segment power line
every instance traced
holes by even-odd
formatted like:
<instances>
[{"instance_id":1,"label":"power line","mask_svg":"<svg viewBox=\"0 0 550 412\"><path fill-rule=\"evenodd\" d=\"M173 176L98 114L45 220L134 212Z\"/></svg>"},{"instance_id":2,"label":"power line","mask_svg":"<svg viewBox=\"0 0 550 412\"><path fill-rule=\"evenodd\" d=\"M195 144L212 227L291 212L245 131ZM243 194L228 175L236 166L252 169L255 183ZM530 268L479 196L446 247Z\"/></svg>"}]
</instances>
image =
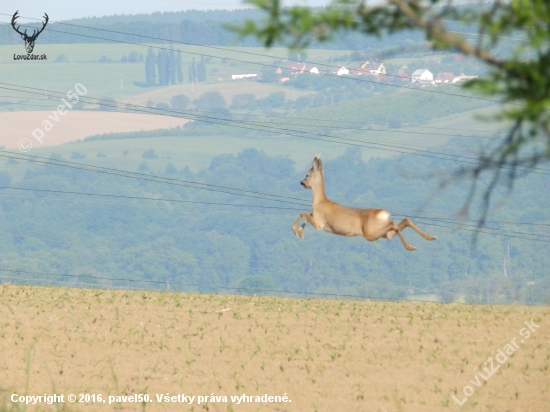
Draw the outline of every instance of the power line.
<instances>
[{"instance_id":1,"label":"power line","mask_svg":"<svg viewBox=\"0 0 550 412\"><path fill-rule=\"evenodd\" d=\"M327 73L326 76L361 82L376 84L412 90L441 94L478 100L494 102L500 104L504 103L503 101L485 98L481 97L464 95L434 90L422 89L400 85L396 85L389 83L385 83L378 81L340 76ZM94 36L55 30L48 27L47 30L54 32L73 35L83 37L105 40L118 43L129 44L146 47L171 51L172 49L165 47L149 45L145 44L112 39ZM185 51L187 53L207 57L222 58L242 63L252 64L261 66L274 68L280 66L256 62L249 61L226 57L222 57L201 53ZM181 42L175 42L192 46L218 48L214 46L206 46L197 44ZM104 29L97 29L90 27L80 26L78 27L89 28L94 30L111 31ZM114 32L114 33L134 35L130 33ZM33 27L22 23L21 26L28 27ZM324 64L325 66L334 67L334 66ZM227 49L219 48L225 51L229 51ZM8 15L10 14L0 13L4 15ZM58 23L62 25L67 23ZM145 37L146 36L136 35L137 36ZM246 54L251 52L242 52ZM171 40L165 40L166 41L173 41Z\"/></svg>"},{"instance_id":2,"label":"power line","mask_svg":"<svg viewBox=\"0 0 550 412\"><path fill-rule=\"evenodd\" d=\"M444 225L431 223L422 222L423 225L429 226L449 228L459 230L474 232L490 234L497 236L499 236L509 238L515 238L525 240L535 241L547 243L550 243L550 239L549 241L541 239L525 238L527 237L508 235L496 233L486 232L482 230L463 228L452 227Z\"/></svg>"},{"instance_id":3,"label":"power line","mask_svg":"<svg viewBox=\"0 0 550 412\"><path fill-rule=\"evenodd\" d=\"M304 60L294 59L287 56L286 58L279 56L272 56L260 53L240 50L229 49L224 47L207 45L200 44L150 36L100 28L96 27L78 25L69 23L56 22L56 24L105 32L134 36L153 40L157 40L186 45L225 51L237 52L243 54L269 58L276 57L299 63L306 63L312 65L334 68L334 64L329 64ZM272 65L267 65L259 63L228 58L226 59L246 63L259 64L270 67L279 67ZM408 79L408 76L403 76L388 74L387 73L383 75L403 79ZM454 32L455 33L477 35L485 36L477 33ZM220 57L196 53L189 53L209 57ZM22 16L29 19L41 21L41 19ZM325 74L333 77L342 78L346 77L336 76L331 74ZM68 34L79 35L79 34L67 32L59 32ZM11 14L4 13L0 13L0 15L11 16ZM445 85L448 86L460 86L456 84ZM136 43L129 43L144 46L146 45ZM403 86L401 87L417 90L413 88ZM103 39L110 41L116 41L111 39ZM379 84L392 85L385 83L381 83ZM493 101L502 103L503 102L494 100ZM48 30L55 31L48 27ZM80 35L86 37L91 37L93 36L88 36ZM362 80L372 83L372 81ZM367 69L366 74L370 73ZM178 0L169 0L173 2Z\"/></svg>"},{"instance_id":4,"label":"power line","mask_svg":"<svg viewBox=\"0 0 550 412\"><path fill-rule=\"evenodd\" d=\"M480 136L470 136L455 134L449 134L433 133L414 131L408 131L393 129L389 130L387 129L356 127L333 126L318 124L290 123L282 123L274 121L246 120L246 123L256 125L280 125L304 127L311 127L327 129L350 130L356 130L366 132L380 132L396 134L403 134L424 135L442 137L455 137L492 139L502 141L504 137ZM247 117L251 116L258 117L268 117L274 119L285 119L308 120L316 121L321 120L312 118L308 119L304 118L298 118L287 116L265 116L245 114L241 116ZM227 113L211 111L205 111L190 109L185 110L192 115L195 112L213 114L225 114L239 116L239 114L233 112ZM9 103L11 105L23 105L26 107L42 107L49 108L52 106L24 104L19 102ZM27 100L51 101L50 99L44 98L29 97L23 96ZM379 125L387 125L387 123L369 122L364 123L358 122L348 122L351 123L360 123L366 125L374 124ZM129 110L125 107L117 107L123 103L119 102L114 102L118 106L110 106L118 109ZM218 120L228 121L241 120L237 119L219 117ZM405 128L430 128L420 126L406 125ZM462 130L460 129L448 129L435 127L430 129L455 130ZM72 110L85 111L86 109L73 108ZM331 120L323 120L326 122L331 122ZM128 103L124 105L132 105Z\"/></svg>"},{"instance_id":5,"label":"power line","mask_svg":"<svg viewBox=\"0 0 550 412\"><path fill-rule=\"evenodd\" d=\"M87 170L89 171L96 171L94 170ZM73 162L68 162L71 163L75 163ZM49 164L51 163L46 163ZM56 165L55 163L54 165ZM88 169L84 169L86 170ZM233 194L232 192L231 194ZM234 188L233 187L233 189L234 189ZM272 199L271 198L271 200L272 200ZM535 234L535 236L536 236L536 235Z\"/></svg>"},{"instance_id":6,"label":"power line","mask_svg":"<svg viewBox=\"0 0 550 412\"><path fill-rule=\"evenodd\" d=\"M518 238L526 240L535 240L544 241L544 240L528 238L520 236L503 235L498 233L484 231L476 227L472 229L467 229L438 224L433 224L422 222L424 225L433 226L459 230L474 231L482 233L506 237L507 238ZM25 236L18 233L3 232L4 234L8 234L17 237L29 237L44 240L81 246L87 246L87 244L60 241L55 239L32 236ZM102 240L102 242L106 242L122 246L133 247L137 245ZM36 233L41 234L46 234L43 232L32 231L26 230L22 230L24 232ZM57 234L57 236L68 238L78 238L76 237ZM432 219L425 217L416 217L425 220L440 220L438 219ZM171 255L160 255L164 257L174 258ZM413 279L405 279L401 278L401 280L414 281ZM166 250L163 248L153 248L151 249ZM256 259L255 262L262 263L262 261ZM199 255L210 256L210 255L198 253ZM211 212L212 211L207 210L200 213ZM490 229L495 231L498 230L503 231L502 229ZM40 198L35 198L35 200L43 200ZM228 212L234 214L238 214L240 213ZM533 235L530 233L524 233L528 235ZM275 270L265 269L269 271L273 271ZM231 259L235 261L240 259ZM278 273L282 271L274 271ZM361 276L361 274L357 274L355 275ZM120 206L126 206L125 204ZM127 206L133 206L132 204ZM143 247L143 246L136 246L138 247ZM21 231L21 229L17 230Z\"/></svg>"},{"instance_id":7,"label":"power line","mask_svg":"<svg viewBox=\"0 0 550 412\"><path fill-rule=\"evenodd\" d=\"M228 194L237 195L237 193L228 192L223 190L230 190L243 193L238 193L238 195L266 200L283 202L302 205L307 200L289 196L270 194L266 192L261 192L224 186L197 182L145 174L137 172L123 171L115 169L72 162L55 159L50 159L32 155L27 155L0 150L0 157L31 161L35 163L81 170L90 172L94 172L153 182L193 188L224 193ZM256 196L256 194L260 195L271 196L267 197ZM292 200L298 200L302 203L298 203ZM206 187L196 187L200 185Z\"/></svg>"},{"instance_id":8,"label":"power line","mask_svg":"<svg viewBox=\"0 0 550 412\"><path fill-rule=\"evenodd\" d=\"M456 226L442 226L445 227L461 230L468 230L467 228L473 229L475 231L479 231L482 229L483 233L500 235L505 237L509 235L505 234L495 233L493 232L504 232L513 234L526 235L530 236L530 238L523 237L519 237L519 238L538 241L550 242L550 235L536 233L522 232L498 228L493 228L485 226L479 226L467 225L454 222L450 222L447 220L439 218L433 218L417 216L409 216L409 218L440 222L444 223L458 225Z\"/></svg>"},{"instance_id":9,"label":"power line","mask_svg":"<svg viewBox=\"0 0 550 412\"><path fill-rule=\"evenodd\" d=\"M359 279L345 278L338 278L323 276L306 275L306 274L264 268L263 271L289 274L314 278L318 278L334 280L341 280L355 282L361 281ZM62 241L54 239L34 236L22 235L18 233L2 232L5 234L11 235L17 237L34 238L59 243L63 243L81 246L89 246L87 243L78 243ZM118 242L107 241L103 239L100 241L113 244L130 247L140 247L140 245L126 244ZM207 254L191 252L194 255L201 255L205 256L210 260L220 261L220 259L216 259ZM412 282L417 282L418 280L413 279L395 278L394 276L393 280L402 280ZM175 258L174 256L168 255L161 255L155 254L155 256L160 257ZM444 293L455 293L439 290L429 291L431 293L439 292ZM456 289L473 289L467 287L453 286ZM69 236L56 234L57 236L69 238L76 238L73 236ZM371 284L386 285L370 281L362 281ZM452 228L448 226L427 224L429 226L434 226ZM152 250L161 250L165 251L165 248L148 248ZM190 259L183 258L180 256L175 259L187 261ZM27 231L33 233L44 234L43 232ZM340 272L332 270L328 270L329 272L340 273ZM223 262L225 265L227 260L224 256ZM479 231L483 233L495 234L490 232ZM40 198L36 198L36 200L44 200ZM362 276L362 274L354 274L358 276ZM421 290L417 285L415 288ZM453 229L464 230L459 228L455 228ZM518 237L516 236L505 236L508 237ZM105 247L107 246L100 245L100 247ZM235 261L240 259L231 259ZM261 262L258 259L254 261Z\"/></svg>"},{"instance_id":10,"label":"power line","mask_svg":"<svg viewBox=\"0 0 550 412\"><path fill-rule=\"evenodd\" d=\"M414 155L477 165L476 159L472 157L455 155L444 153L416 149L369 141L346 138L324 134L300 131L270 126L259 126L264 128L242 126L242 124L249 124L248 122L240 120L223 119L210 116L201 116L173 110L149 108L137 105L126 105L127 110L163 115L171 117L179 117L184 114L187 119L190 117L195 120L227 126L258 131L275 131L281 134L315 140L369 148L379 150L400 153L405 153ZM522 166L515 166L516 170L529 172L539 174L548 174L541 171L550 171L546 169L531 167L523 170ZM0 83L22 88L44 91L61 94L62 93L52 91L4 83ZM494 165L503 169L513 170L513 167L505 165ZM104 105L112 107L118 107L118 103L113 101L114 105L103 102ZM101 99L87 97L84 99L90 99L101 101ZM402 149L414 151L415 152L403 151ZM328 139L312 136L328 137ZM19 90L22 92L31 93L24 90ZM176 116L169 113L174 113L180 116ZM330 140L335 138L339 141ZM238 123L232 124L227 122ZM306 134L311 136L304 136Z\"/></svg>"},{"instance_id":11,"label":"power line","mask_svg":"<svg viewBox=\"0 0 550 412\"><path fill-rule=\"evenodd\" d=\"M207 209L187 209L168 207L148 206L128 204L112 203L91 202L69 199L0 195L0 198L15 199L38 200L69 202L105 206L130 207L146 208L173 211L203 212L214 213L223 213L241 215L268 216L291 218L296 216L284 215L262 214L231 212ZM301 211L304 209L294 208L286 208L269 206L237 204L214 202L191 201L183 200L150 198L133 196L113 195L108 195L63 191L5 187L0 187L0 189L9 189L71 194L120 198L170 202L174 202L198 204L205 204L221 206L246 207L268 209ZM550 238L550 235L539 233L524 232L512 231L504 229L485 226L473 226L462 223L463 219L456 219L440 217L426 216L417 216L405 213L399 213L395 210L392 215L399 216L406 216L410 218L421 219L440 222L457 225L459 227L447 226L447 227L460 230L464 226L476 229L482 229L494 231L503 231L514 234L521 234L538 237ZM534 226L540 226L549 227L550 224L532 223L522 223L501 221L485 220L484 223L516 224ZM475 220L468 221L480 222Z\"/></svg>"},{"instance_id":12,"label":"power line","mask_svg":"<svg viewBox=\"0 0 550 412\"><path fill-rule=\"evenodd\" d=\"M332 127L313 125L293 124L291 126L306 127L331 128L341 130L357 130L367 132L377 132L379 131L389 133L407 133L417 135L417 134L434 136L447 137L451 138L456 137L467 137L469 136L451 135L440 135L429 133L417 133L413 131L396 131L380 129L366 129L358 128ZM415 148L419 148L453 152L468 153L472 153L464 147L450 146L447 145L443 147L439 146L431 146L427 143L421 144L406 142L405 144L413 147L404 147L405 149L412 150L419 150ZM250 121L246 124L258 125L261 127L267 124L281 125L281 123L267 122L260 122ZM51 108L50 106L25 104L25 107L38 107ZM384 139L385 142L389 139L398 141L396 143L401 141L400 137L393 136ZM497 138L482 136L479 138L485 138L503 141L501 138ZM129 113L116 107L116 113ZM440 152L439 154L450 156L456 156L456 155ZM232 119L227 119L219 118L223 121L239 121ZM74 108L71 110L82 111L88 111L85 109L80 109ZM305 132L302 130L289 129L301 133ZM151 115L160 115L162 114L146 112ZM409 152L403 152L406 154L414 154ZM250 129L254 130L263 131L260 129ZM223 124L221 123L209 122L216 124ZM199 119L194 119L192 120L203 121ZM373 144L378 144L377 142L373 142ZM369 146L360 146L364 148ZM331 142L334 143L341 143L339 142ZM478 138L473 136L471 138ZM341 138L336 136L335 138Z\"/></svg>"},{"instance_id":13,"label":"power line","mask_svg":"<svg viewBox=\"0 0 550 412\"><path fill-rule=\"evenodd\" d=\"M158 281L143 279L113 278L100 276L96 276L83 274L77 275L43 272L15 270L0 268L0 272L27 274L50 276L66 277L87 278L101 280L105 280L113 282L134 282L163 285L206 288L211 290L215 289L234 290L239 291L241 290L259 292L279 293L292 294L311 296L326 296L345 297L363 299L373 299L388 300L405 301L422 302L421 300L402 298L388 298L359 295L336 293L300 292L284 290L285 289L263 289L217 285L212 285L207 283L202 284L166 281ZM21 281L35 281L61 283L61 282L71 284L71 282L40 279L22 279L18 277L10 276L0 276L2 278L6 278L17 279ZM105 285L90 284L97 287L102 287ZM445 291L444 293L454 293ZM427 303L432 301L423 301ZM460 302L451 302L455 304ZM520 302L526 304L528 302Z\"/></svg>"},{"instance_id":14,"label":"power line","mask_svg":"<svg viewBox=\"0 0 550 412\"><path fill-rule=\"evenodd\" d=\"M195 201L176 199L151 198L134 196L116 195L106 194L88 193L69 191L23 188L19 188L4 186L0 186L0 189L5 189L29 191L40 192L54 193L71 194L91 196L95 196L130 199L147 200L182 203L217 205L240 207L246 207L267 209L288 210L301 211L301 208L293 208L269 206L223 203L215 202ZM35 197L31 199L40 200L44 198ZM133 206L132 204L127 206Z\"/></svg>"},{"instance_id":15,"label":"power line","mask_svg":"<svg viewBox=\"0 0 550 412\"><path fill-rule=\"evenodd\" d=\"M48 189L26 188L7 186L0 186L0 189L27 191L49 193L66 194L88 196L92 196L129 199L134 200L144 200L170 202L180 203L203 204L221 206L244 207L283 210L302 211L304 208L283 207L258 205L236 204L232 203L212 202L190 200L157 198L153 197L147 197L92 193L69 191L54 190ZM405 213L394 213L394 215L435 220L456 221L460 223L464 221L471 222L481 222L480 220L476 220L460 218L452 218L448 216L416 216ZM489 223L515 225L534 226L550 227L550 224L529 222L523 222L500 220L484 220L485 223ZM33 197L31 199L41 200L45 198ZM416 213L418 212L411 209L409 212ZM3 195L0 197L9 197Z\"/></svg>"},{"instance_id":16,"label":"power line","mask_svg":"<svg viewBox=\"0 0 550 412\"><path fill-rule=\"evenodd\" d=\"M365 296L359 295L344 294L305 292L296 292L280 290L234 287L229 287L217 285L183 284L178 282L178 286L182 285L203 288L213 290L212 288L227 290L235 290L240 291L244 290L254 292L272 292L293 295L319 296L324 297L330 296L341 297L346 297L360 299L366 299L386 301L398 301L419 302L442 304L446 302L432 301L425 301L418 299L390 298ZM157 292L165 292L165 290L141 288L122 286L103 285L84 282L73 282L44 279L28 278L22 279L15 276L0 276L0 278L7 279L14 279L27 282L32 281L46 283L50 285L53 283L64 284L75 287L81 285L88 286L99 289L110 289L135 290ZM170 282L157 282L160 284L169 286L175 284ZM143 280L133 280L140 283ZM109 278L103 278L106 280L112 280ZM527 305L527 302L519 302ZM460 302L449 302L452 303L462 303ZM90 276L81 276L85 278Z\"/></svg>"},{"instance_id":17,"label":"power line","mask_svg":"<svg viewBox=\"0 0 550 412\"><path fill-rule=\"evenodd\" d=\"M291 116L271 115L264 115L245 113L239 113L234 111L230 111L232 115L250 117L260 117L274 119L307 120L311 120L317 122L325 122L350 124L371 125L371 124L388 126L388 122L369 122L345 121L329 119L311 118L307 118ZM411 128L427 129L450 130L479 133L494 133L494 131L484 130L479 130L441 127L423 126L408 124L404 127ZM185 109L189 112L194 112L214 114L226 114L226 112L204 111L193 109ZM29 97L23 96L24 97L29 100L34 100L49 101L52 99L46 98ZM473 138L471 137L480 138L493 138L489 136L462 136L464 137ZM22 96L8 96L5 95L1 97L13 97L18 98ZM330 126L314 125L310 125L316 127L328 127ZM447 135L445 136L460 137L460 135ZM353 128L353 130L366 130L361 128ZM127 104L129 103L115 102L118 104ZM38 107L51 107L49 106L35 106ZM385 130L383 129L371 129L374 130ZM14 105L20 103L9 103ZM301 126L303 124L297 124ZM502 138L494 138L498 139Z\"/></svg>"},{"instance_id":18,"label":"power line","mask_svg":"<svg viewBox=\"0 0 550 412\"><path fill-rule=\"evenodd\" d=\"M300 276L308 278L315 278L332 280L365 283L385 286L393 283L379 283L368 280L353 278L349 278L321 276L316 276L311 274L307 274L285 271L274 269L263 268L262 271L287 274L295 276ZM16 234L7 232L2 232L16 237L31 238L44 240L61 243L66 243L79 246L89 246L86 244L60 241L41 237ZM227 260L236 260L239 264L239 259L223 257L223 260L214 258L207 254L194 252L185 252L194 255L192 256L199 255L205 256L209 261L213 260L227 264ZM418 286L414 286L414 288L427 293L458 293L442 290L426 290ZM158 257L164 257L186 261L190 259L168 255L163 255L153 254ZM392 277L392 280L399 280L411 282L422 282L419 280L406 278ZM118 242L106 241L109 243L119 245L134 247L138 247L141 245L131 245ZM454 289L473 289L478 290L478 287L453 286ZM340 271L322 269L320 270L336 273L341 273ZM165 251L165 248L148 248L151 250L160 250ZM57 236L69 238L75 238L74 236L58 235ZM351 272L350 274L358 276L363 276L364 274L355 273ZM261 263L263 262L257 259L250 259L253 261ZM43 234L43 232L29 231L27 232ZM100 247L105 247L107 246L100 245ZM488 290L495 290L493 289L485 289Z\"/></svg>"},{"instance_id":19,"label":"power line","mask_svg":"<svg viewBox=\"0 0 550 412\"><path fill-rule=\"evenodd\" d=\"M202 212L207 212L217 214L229 214L249 216L264 216L277 217L292 218L292 216L288 216L265 213L250 213L205 209L193 209L177 208L165 207L124 204L111 203L89 202L78 200L73 200L53 198L24 197L22 196L12 196L0 195L0 198L35 200L42 201L42 200L49 201L56 201L76 203L97 205L100 206L132 207L172 211ZM201 202L192 202L195 203L203 203Z\"/></svg>"},{"instance_id":20,"label":"power line","mask_svg":"<svg viewBox=\"0 0 550 412\"><path fill-rule=\"evenodd\" d=\"M277 215L265 213L264 214L254 213L246 213L230 211L225 211L206 209L188 209L150 206L112 203L90 202L75 200L52 198L13 196L0 195L0 198L33 200L38 201L55 201L88 204L103 206L132 207L152 209L172 211L183 211L195 213L202 213L225 214L252 216L266 216L292 219L296 216L284 215ZM448 219L409 215L396 212L392 215L439 222L457 225L459 226L440 226L458 230L468 230L463 228L473 228L475 232L490 234L507 237L509 233L514 234L526 235L530 237L517 237L526 240L543 241L547 238L550 242L550 236L545 234L526 232L521 232L498 228L493 228L485 226L474 226L457 223ZM505 232L508 234L501 234L497 232ZM235 206L231 204L226 204L229 206ZM302 209L294 209L297 211Z\"/></svg>"}]
</instances>

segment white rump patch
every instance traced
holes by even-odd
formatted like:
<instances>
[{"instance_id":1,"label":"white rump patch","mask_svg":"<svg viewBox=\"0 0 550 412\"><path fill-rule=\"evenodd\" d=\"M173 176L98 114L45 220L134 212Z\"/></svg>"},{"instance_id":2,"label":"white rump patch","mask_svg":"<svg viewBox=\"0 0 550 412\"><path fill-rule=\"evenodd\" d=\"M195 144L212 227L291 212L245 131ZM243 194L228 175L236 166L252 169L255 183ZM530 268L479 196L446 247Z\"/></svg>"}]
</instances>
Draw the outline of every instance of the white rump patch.
<instances>
[{"instance_id":1,"label":"white rump patch","mask_svg":"<svg viewBox=\"0 0 550 412\"><path fill-rule=\"evenodd\" d=\"M382 221L389 221L391 216L390 213L384 210L381 211L377 213L377 219L381 220Z\"/></svg>"}]
</instances>

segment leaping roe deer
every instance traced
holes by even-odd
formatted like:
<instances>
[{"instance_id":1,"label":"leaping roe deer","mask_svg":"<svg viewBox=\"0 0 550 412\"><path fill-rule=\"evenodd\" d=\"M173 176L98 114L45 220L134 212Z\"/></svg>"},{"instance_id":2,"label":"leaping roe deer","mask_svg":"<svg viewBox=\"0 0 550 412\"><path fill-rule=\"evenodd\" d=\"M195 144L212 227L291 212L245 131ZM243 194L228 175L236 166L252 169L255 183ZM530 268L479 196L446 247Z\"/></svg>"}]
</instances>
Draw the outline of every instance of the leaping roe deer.
<instances>
[{"instance_id":1,"label":"leaping roe deer","mask_svg":"<svg viewBox=\"0 0 550 412\"><path fill-rule=\"evenodd\" d=\"M410 227L427 240L434 240L438 238L427 234L421 230L408 218L403 219L398 225L390 219L390 213L383 209L362 209L345 207L333 202L326 197L323 173L323 167L319 154L314 158L312 167L304 180L299 183L306 189L311 189L313 194L313 203L311 215L303 211L292 226L292 230L295 235L304 238L303 230L308 222L317 230L323 229L327 232L343 236L362 236L367 240L373 242L380 238L391 239L397 234L406 249L410 251L417 249L406 242L401 232L405 227ZM302 218L307 219L301 226L297 227Z\"/></svg>"}]
</instances>

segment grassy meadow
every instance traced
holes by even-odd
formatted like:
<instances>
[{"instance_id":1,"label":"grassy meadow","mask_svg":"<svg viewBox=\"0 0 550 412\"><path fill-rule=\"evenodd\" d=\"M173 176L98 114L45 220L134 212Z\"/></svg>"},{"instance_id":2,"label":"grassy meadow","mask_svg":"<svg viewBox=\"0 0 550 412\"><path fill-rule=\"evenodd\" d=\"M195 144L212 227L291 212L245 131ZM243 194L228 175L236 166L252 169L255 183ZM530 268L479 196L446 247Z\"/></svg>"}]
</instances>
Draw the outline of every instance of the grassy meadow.
<instances>
[{"instance_id":1,"label":"grassy meadow","mask_svg":"<svg viewBox=\"0 0 550 412\"><path fill-rule=\"evenodd\" d=\"M550 361L548 307L492 306L411 302L387 302L295 299L257 296L186 294L180 293L0 285L0 351L0 410L149 410L266 411L453 411L459 409L451 395L463 400L462 387L471 385L475 390L460 409L467 411L546 411L550 397L548 382ZM46 405L18 409L8 401L11 394L76 394L129 395L146 392L155 400L147 404L64 404L57 409ZM236 404L212 402L187 406L159 403L154 399L156 394L229 395L287 395L291 403ZM520 346L489 379L477 387L470 383L483 368L485 362L514 337ZM519 332L531 318L540 327L520 344Z\"/></svg>"},{"instance_id":2,"label":"grassy meadow","mask_svg":"<svg viewBox=\"0 0 550 412\"><path fill-rule=\"evenodd\" d=\"M231 74L259 73L262 66L253 63L272 64L275 59L287 59L287 49L278 48L267 50L260 48L209 48L182 45L175 47L183 52L183 69L185 81L182 85L159 87L152 89L138 87L132 82L145 82L144 62L130 63L122 63L120 58L134 51L146 56L149 45L107 44L89 44L49 45L37 44L35 53L48 55L48 61L13 61L13 54L20 54L24 52L23 45L8 45L0 46L0 72L3 83L7 83L55 91L64 91L73 90L76 83L83 83L88 88L88 97L100 98L107 96L127 103L144 104L148 99L152 99L157 103L169 103L171 96L178 94L185 94L191 98L196 98L207 91L219 91L229 103L235 93L254 93L259 99L275 91L284 91L287 95L287 99L294 99L309 93L274 84L263 84L247 81L230 81ZM209 59L207 66L207 82L197 83L193 87L187 81L187 69L193 56L198 63L201 56L195 53L205 54ZM336 54L350 53L350 51L318 50L311 50L308 55L312 59L324 60ZM9 106L14 110L38 110L28 104L45 104L40 102L27 102L23 105ZM16 94L0 88L0 101L8 100L7 96ZM55 62L60 55L65 56L67 62ZM20 97L18 93L17 98L8 99L17 102ZM106 63L99 62L102 57L107 59ZM151 45L166 48L170 45ZM236 59L241 61L223 60L228 58ZM8 110L5 106L0 106L0 110Z\"/></svg>"}]
</instances>

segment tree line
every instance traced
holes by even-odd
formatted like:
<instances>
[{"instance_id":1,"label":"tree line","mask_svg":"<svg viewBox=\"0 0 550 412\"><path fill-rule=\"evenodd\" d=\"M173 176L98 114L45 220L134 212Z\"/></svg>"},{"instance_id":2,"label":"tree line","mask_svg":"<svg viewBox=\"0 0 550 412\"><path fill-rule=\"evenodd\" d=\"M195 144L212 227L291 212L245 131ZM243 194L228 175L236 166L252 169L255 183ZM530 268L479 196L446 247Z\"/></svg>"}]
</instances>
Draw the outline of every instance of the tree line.
<instances>
[{"instance_id":1,"label":"tree line","mask_svg":"<svg viewBox=\"0 0 550 412\"><path fill-rule=\"evenodd\" d=\"M184 73L182 59L182 52L170 46L170 50L160 49L157 54L150 46L144 63L145 73L145 85L151 87L156 85L163 86L181 84L184 82ZM197 64L193 56L188 68L188 79L190 83L195 82L201 82L206 81L206 61L203 55Z\"/></svg>"},{"instance_id":2,"label":"tree line","mask_svg":"<svg viewBox=\"0 0 550 412\"><path fill-rule=\"evenodd\" d=\"M412 218L422 228L439 237L436 242L424 243L412 230L405 233L408 241L420 247L415 253L405 252L398 239L370 243L361 238L337 237L306 227L304 240L296 239L289 226L303 208L274 210L254 206L294 208L288 204L181 186L170 186L149 180L137 180L70 169L62 169L28 161L25 166L26 172L17 186L49 188L63 187L65 191L135 196L154 199L201 202L197 205L141 200L99 200L92 204L78 197L55 193L27 193L25 198L13 197L13 190L1 189L8 196L0 199L0 222L7 233L0 238L0 268L41 274L20 273L15 281L33 283L38 276L52 281L82 282L109 285L226 293L236 293L231 288L248 288L237 292L274 294L264 289L275 289L295 293L311 293L383 298L403 298L433 294L444 300L464 299L471 302L510 302L515 300L536 303L547 302L550 283L548 243L519 239L513 227L497 224L501 236L479 235L476 246L472 248L472 232L454 231L440 227L458 225ZM391 159L363 160L359 148L349 148L343 155L324 162L327 194L332 200L359 207L385 207L395 214L419 207L432 192L437 182L405 175L402 170L416 170L417 176L449 169L449 162L404 155ZM156 176L252 190L264 188L270 192L311 199L299 184L311 162L297 164L285 156L270 156L255 149L214 157L208 167L195 172L164 159L166 150L152 137L150 149L134 149L130 146L102 145L102 157L122 159L130 154L142 158L137 170L151 180ZM547 222L550 182L546 176L532 174L521 178L517 190L494 218L499 221L532 221L536 215L539 222ZM467 187L455 187L440 194L429 207L439 213L423 212L428 216L449 215ZM10 186L13 178L7 168L0 172L0 186ZM81 159L92 152L73 154L72 159ZM66 199L76 202L49 201L49 198ZM525 210L525 198L531 199L530 209ZM521 232L531 232L530 227L522 227ZM241 207L220 206L225 202ZM60 155L53 154L52 159L63 160Z\"/></svg>"},{"instance_id":3,"label":"tree line","mask_svg":"<svg viewBox=\"0 0 550 412\"><path fill-rule=\"evenodd\" d=\"M135 20L122 22L113 17L104 19L94 19L89 22L77 22L87 27L67 26L49 22L48 28L41 34L37 44L51 44L112 43L116 41L135 43L171 44L177 42L192 44L214 46L228 46L261 47L260 42L253 38L237 39L234 33L228 30L225 22L210 20L182 20L177 22L174 16L169 22L163 23L146 15L142 15L140 20ZM415 39L420 37L413 34L409 36L397 35L376 41L365 41L364 36L357 35L336 37L335 43L315 45L319 48L347 50L352 49L366 50L381 49L385 47L404 47L411 48L411 43L416 46ZM21 43L21 36L15 32L10 24L0 24L0 45ZM233 23L242 21L251 15L243 10L243 13L224 11L233 18L227 20ZM40 24L28 24L28 28L32 33L32 27L40 28ZM93 29L108 30L108 35L104 33ZM154 39L148 39L141 36L147 36Z\"/></svg>"}]
</instances>

